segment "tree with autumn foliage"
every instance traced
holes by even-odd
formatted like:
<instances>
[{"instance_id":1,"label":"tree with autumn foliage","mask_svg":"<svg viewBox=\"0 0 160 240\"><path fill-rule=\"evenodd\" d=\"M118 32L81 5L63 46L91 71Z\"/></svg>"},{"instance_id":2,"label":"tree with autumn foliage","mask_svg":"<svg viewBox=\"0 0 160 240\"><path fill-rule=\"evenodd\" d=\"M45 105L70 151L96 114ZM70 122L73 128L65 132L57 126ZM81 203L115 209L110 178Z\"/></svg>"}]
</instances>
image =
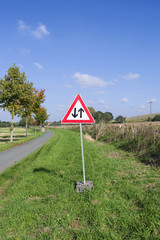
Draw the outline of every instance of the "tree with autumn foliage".
<instances>
[{"instance_id":1,"label":"tree with autumn foliage","mask_svg":"<svg viewBox=\"0 0 160 240\"><path fill-rule=\"evenodd\" d=\"M43 123L48 119L49 115L47 114L47 110L46 108L41 106L42 102L43 104L45 100L45 89L41 89L40 91L35 88L34 91L34 108L33 113L34 111L34 117L37 122L37 124L41 126L42 128Z\"/></svg>"},{"instance_id":2,"label":"tree with autumn foliage","mask_svg":"<svg viewBox=\"0 0 160 240\"><path fill-rule=\"evenodd\" d=\"M11 136L10 140L12 143L13 137L13 126L14 116L16 115L21 116L21 117L26 119L26 138L28 135L28 120L30 116L34 113L39 122L42 123L48 118L47 112L45 108L41 106L42 102L43 104L45 100L45 89L37 90L37 89L33 87L33 83L28 81L27 81L24 71L22 74L18 68L14 63L13 66L9 68L8 73L4 78L0 80L0 108L3 108L3 110L8 110L11 114Z\"/></svg>"},{"instance_id":3,"label":"tree with autumn foliage","mask_svg":"<svg viewBox=\"0 0 160 240\"><path fill-rule=\"evenodd\" d=\"M45 89L38 90L35 88L34 87L33 93L34 97L33 108L33 113L36 113L40 107L42 103L44 103L46 95L45 97Z\"/></svg>"},{"instance_id":4,"label":"tree with autumn foliage","mask_svg":"<svg viewBox=\"0 0 160 240\"><path fill-rule=\"evenodd\" d=\"M28 120L34 112L35 115L41 108L41 104L45 101L45 94L44 96L45 89L38 90L35 88L33 88L33 83L29 82L26 82L23 86L23 94L20 99L21 109L20 115L21 117L26 119L26 137L28 137Z\"/></svg>"},{"instance_id":5,"label":"tree with autumn foliage","mask_svg":"<svg viewBox=\"0 0 160 240\"><path fill-rule=\"evenodd\" d=\"M13 140L13 128L14 116L18 114L19 114L20 108L21 108L20 103L20 99L23 95L24 94L23 90L23 86L26 81L26 77L24 72L22 73L20 72L19 67L17 67L14 63L13 66L9 68L8 73L4 78L0 80L0 109L1 107L4 111L7 110L11 113L11 131L10 142L14 141Z\"/></svg>"},{"instance_id":6,"label":"tree with autumn foliage","mask_svg":"<svg viewBox=\"0 0 160 240\"><path fill-rule=\"evenodd\" d=\"M35 96L34 93L33 83L31 82L25 82L22 87L23 94L20 97L20 107L21 105L20 116L23 118L25 118L26 124L25 123L26 131L26 137L28 137L28 121L30 116L31 118L31 115L34 111Z\"/></svg>"},{"instance_id":7,"label":"tree with autumn foliage","mask_svg":"<svg viewBox=\"0 0 160 240\"><path fill-rule=\"evenodd\" d=\"M35 114L35 117L34 117L38 124L42 127L42 126L47 119L48 119L49 115L48 116L47 111L45 107L41 107L41 105L39 109L38 108Z\"/></svg>"}]
</instances>

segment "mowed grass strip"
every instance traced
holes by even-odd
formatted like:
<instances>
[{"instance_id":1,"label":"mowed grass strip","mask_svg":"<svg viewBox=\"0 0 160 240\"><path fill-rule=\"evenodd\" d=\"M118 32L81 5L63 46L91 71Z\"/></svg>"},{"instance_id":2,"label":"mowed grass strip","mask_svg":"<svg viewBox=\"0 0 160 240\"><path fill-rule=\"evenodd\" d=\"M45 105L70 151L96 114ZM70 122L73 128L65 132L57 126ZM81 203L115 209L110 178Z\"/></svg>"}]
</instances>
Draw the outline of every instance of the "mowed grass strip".
<instances>
[{"instance_id":1,"label":"mowed grass strip","mask_svg":"<svg viewBox=\"0 0 160 240\"><path fill-rule=\"evenodd\" d=\"M83 192L85 193L76 193L75 189L76 181L83 181L80 139L80 134L72 131L60 129L54 129L54 136L41 148L17 164L3 172L0 176L0 190L1 194L0 203L0 239L67 239L95 239L116 239L114 240L129 239L160 239L160 185L159 170L142 164L135 160L131 155L119 150L112 146L97 142L90 142L84 141L84 151L86 175L86 180L92 180L94 183L94 190Z\"/></svg>"}]
</instances>

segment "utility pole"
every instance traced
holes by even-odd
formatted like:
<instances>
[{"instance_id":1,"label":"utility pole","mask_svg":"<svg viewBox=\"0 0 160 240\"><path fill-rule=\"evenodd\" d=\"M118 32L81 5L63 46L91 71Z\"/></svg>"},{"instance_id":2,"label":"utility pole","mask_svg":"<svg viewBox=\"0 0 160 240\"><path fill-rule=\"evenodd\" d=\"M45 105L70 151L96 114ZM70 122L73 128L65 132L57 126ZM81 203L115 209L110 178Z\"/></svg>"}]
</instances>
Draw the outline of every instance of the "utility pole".
<instances>
[{"instance_id":1,"label":"utility pole","mask_svg":"<svg viewBox=\"0 0 160 240\"><path fill-rule=\"evenodd\" d=\"M150 114L152 114L152 103L155 102L151 100L147 102L149 103L147 104L150 104Z\"/></svg>"}]
</instances>

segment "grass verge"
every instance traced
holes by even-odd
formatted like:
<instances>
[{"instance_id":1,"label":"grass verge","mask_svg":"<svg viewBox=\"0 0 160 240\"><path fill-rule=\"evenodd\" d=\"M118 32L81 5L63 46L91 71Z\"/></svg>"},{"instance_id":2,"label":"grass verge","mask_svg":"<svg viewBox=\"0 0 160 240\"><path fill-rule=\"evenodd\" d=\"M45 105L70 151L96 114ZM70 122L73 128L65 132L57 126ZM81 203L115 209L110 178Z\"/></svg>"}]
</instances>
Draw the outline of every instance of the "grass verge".
<instances>
[{"instance_id":1,"label":"grass verge","mask_svg":"<svg viewBox=\"0 0 160 240\"><path fill-rule=\"evenodd\" d=\"M9 128L0 128L0 152L6 150L15 146L26 142L38 137L43 134L38 127L36 130L32 128L28 129L28 136L26 139L25 134L25 128L15 128L14 132L14 136L15 138L12 143L9 142L10 136L9 138L10 133L9 132Z\"/></svg>"},{"instance_id":2,"label":"grass verge","mask_svg":"<svg viewBox=\"0 0 160 240\"><path fill-rule=\"evenodd\" d=\"M86 174L86 180L92 180L94 183L94 190L83 193L76 193L75 188L76 182L83 180L81 154L80 137L79 133L67 130L59 129L55 129L53 138L48 141L45 145L12 167L3 172L0 176L0 239L67 239L80 239L84 240L95 239L93 240L108 239L118 240L131 239L135 240L142 239L160 239L160 207L159 203L160 195L160 185L159 170L155 168L140 163L133 158L131 154L118 150L113 146L97 142L90 142L84 141L84 151Z\"/></svg>"}]
</instances>

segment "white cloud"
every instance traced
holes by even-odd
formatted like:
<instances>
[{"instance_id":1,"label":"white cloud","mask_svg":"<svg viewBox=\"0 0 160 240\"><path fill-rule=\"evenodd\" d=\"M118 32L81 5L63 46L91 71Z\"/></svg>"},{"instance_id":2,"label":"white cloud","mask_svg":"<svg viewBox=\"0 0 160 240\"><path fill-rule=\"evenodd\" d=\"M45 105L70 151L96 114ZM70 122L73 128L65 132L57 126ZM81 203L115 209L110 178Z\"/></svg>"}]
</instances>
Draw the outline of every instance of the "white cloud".
<instances>
[{"instance_id":1,"label":"white cloud","mask_svg":"<svg viewBox=\"0 0 160 240\"><path fill-rule=\"evenodd\" d=\"M109 83L106 82L102 79L98 77L93 76L86 74L82 74L78 72L73 75L74 80L75 78L79 84L82 84L80 85L84 87L89 86L96 86L100 87L105 86Z\"/></svg>"},{"instance_id":2,"label":"white cloud","mask_svg":"<svg viewBox=\"0 0 160 240\"><path fill-rule=\"evenodd\" d=\"M32 36L38 39L40 39L47 35L51 34L50 33L47 29L45 25L40 23L39 23L37 28L35 30L30 27L30 26L25 24L24 21L20 20L18 22L18 29L19 31L27 34L27 33Z\"/></svg>"},{"instance_id":3,"label":"white cloud","mask_svg":"<svg viewBox=\"0 0 160 240\"><path fill-rule=\"evenodd\" d=\"M25 24L24 21L20 20L18 22L18 30L21 31L29 30L31 28Z\"/></svg>"},{"instance_id":4,"label":"white cloud","mask_svg":"<svg viewBox=\"0 0 160 240\"><path fill-rule=\"evenodd\" d=\"M140 108L140 109L144 110L142 109L146 109L146 106L145 105L141 105Z\"/></svg>"},{"instance_id":5,"label":"white cloud","mask_svg":"<svg viewBox=\"0 0 160 240\"><path fill-rule=\"evenodd\" d=\"M19 64L19 68L23 69L25 67L21 64Z\"/></svg>"},{"instance_id":6,"label":"white cloud","mask_svg":"<svg viewBox=\"0 0 160 240\"><path fill-rule=\"evenodd\" d=\"M29 49L25 49L23 48L19 50L21 54L28 55L30 54L30 50Z\"/></svg>"},{"instance_id":7,"label":"white cloud","mask_svg":"<svg viewBox=\"0 0 160 240\"><path fill-rule=\"evenodd\" d=\"M117 82L119 81L116 79L111 80L113 81L108 82L108 85L115 85L116 81Z\"/></svg>"},{"instance_id":8,"label":"white cloud","mask_svg":"<svg viewBox=\"0 0 160 240\"><path fill-rule=\"evenodd\" d=\"M106 92L102 91L98 91L93 93L96 95L102 95Z\"/></svg>"},{"instance_id":9,"label":"white cloud","mask_svg":"<svg viewBox=\"0 0 160 240\"><path fill-rule=\"evenodd\" d=\"M123 103L127 103L128 102L128 98L124 97L122 100Z\"/></svg>"},{"instance_id":10,"label":"white cloud","mask_svg":"<svg viewBox=\"0 0 160 240\"><path fill-rule=\"evenodd\" d=\"M44 67L40 64L36 62L33 64L40 70L44 69L42 68Z\"/></svg>"},{"instance_id":11,"label":"white cloud","mask_svg":"<svg viewBox=\"0 0 160 240\"><path fill-rule=\"evenodd\" d=\"M99 102L100 104L104 104L106 102L104 100L100 100Z\"/></svg>"},{"instance_id":12,"label":"white cloud","mask_svg":"<svg viewBox=\"0 0 160 240\"><path fill-rule=\"evenodd\" d=\"M146 111L146 106L145 105L141 105L138 110L138 112L143 113Z\"/></svg>"},{"instance_id":13,"label":"white cloud","mask_svg":"<svg viewBox=\"0 0 160 240\"><path fill-rule=\"evenodd\" d=\"M126 75L122 75L122 79L131 80L136 79L140 77L140 74L136 73L135 74L131 73L130 73Z\"/></svg>"},{"instance_id":14,"label":"white cloud","mask_svg":"<svg viewBox=\"0 0 160 240\"><path fill-rule=\"evenodd\" d=\"M32 31L31 30L31 35L32 35L36 38L40 39L44 37L45 35L49 35L51 33L45 28L47 27L43 24L39 23L39 25L36 30Z\"/></svg>"},{"instance_id":15,"label":"white cloud","mask_svg":"<svg viewBox=\"0 0 160 240\"><path fill-rule=\"evenodd\" d=\"M65 84L64 86L68 88L72 88L72 85L70 84Z\"/></svg>"}]
</instances>

